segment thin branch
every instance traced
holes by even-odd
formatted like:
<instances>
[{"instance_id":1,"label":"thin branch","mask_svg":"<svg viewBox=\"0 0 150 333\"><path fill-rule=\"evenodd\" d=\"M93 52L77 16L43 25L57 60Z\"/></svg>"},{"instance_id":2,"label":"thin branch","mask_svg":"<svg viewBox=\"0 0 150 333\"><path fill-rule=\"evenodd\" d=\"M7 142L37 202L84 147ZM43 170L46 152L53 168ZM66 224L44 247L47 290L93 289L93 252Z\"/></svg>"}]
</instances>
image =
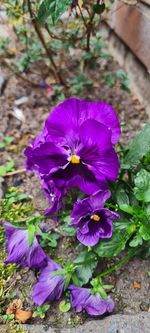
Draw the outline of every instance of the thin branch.
<instances>
[{"instance_id":1,"label":"thin branch","mask_svg":"<svg viewBox=\"0 0 150 333\"><path fill-rule=\"evenodd\" d=\"M7 177L19 174L26 172L26 169L21 169L17 170L14 171L10 172L9 172L3 175L2 177Z\"/></svg>"},{"instance_id":2,"label":"thin branch","mask_svg":"<svg viewBox=\"0 0 150 333\"><path fill-rule=\"evenodd\" d=\"M81 16L83 22L85 27L86 27L87 30L88 28L88 26L85 19L80 6L79 4L77 5Z\"/></svg>"},{"instance_id":3,"label":"thin branch","mask_svg":"<svg viewBox=\"0 0 150 333\"><path fill-rule=\"evenodd\" d=\"M22 75L21 73L16 71L10 64L7 60L8 59L5 59L1 58L1 63L2 63L8 67L13 74L17 76L24 81L33 86L37 88L38 86L39 88L39 83L37 83L28 79L28 78Z\"/></svg>"},{"instance_id":4,"label":"thin branch","mask_svg":"<svg viewBox=\"0 0 150 333\"><path fill-rule=\"evenodd\" d=\"M58 81L65 86L66 86L66 84L59 71L56 65L52 55L51 52L47 46L45 39L36 19L32 11L32 8L30 0L27 0L27 3L29 11L30 16L35 30L41 42L51 63L54 76L55 76L56 80L60 80Z\"/></svg>"},{"instance_id":5,"label":"thin branch","mask_svg":"<svg viewBox=\"0 0 150 333\"><path fill-rule=\"evenodd\" d=\"M68 39L66 38L57 36L57 35L50 31L50 30L47 23L45 23L45 25L44 25L46 30L51 38L54 39L59 40L63 42L68 41Z\"/></svg>"},{"instance_id":6,"label":"thin branch","mask_svg":"<svg viewBox=\"0 0 150 333\"><path fill-rule=\"evenodd\" d=\"M87 43L86 50L87 52L90 51L90 41L91 35L93 28L93 21L96 13L95 13L93 10L88 24L87 31ZM97 6L100 2L100 0L97 0Z\"/></svg>"}]
</instances>

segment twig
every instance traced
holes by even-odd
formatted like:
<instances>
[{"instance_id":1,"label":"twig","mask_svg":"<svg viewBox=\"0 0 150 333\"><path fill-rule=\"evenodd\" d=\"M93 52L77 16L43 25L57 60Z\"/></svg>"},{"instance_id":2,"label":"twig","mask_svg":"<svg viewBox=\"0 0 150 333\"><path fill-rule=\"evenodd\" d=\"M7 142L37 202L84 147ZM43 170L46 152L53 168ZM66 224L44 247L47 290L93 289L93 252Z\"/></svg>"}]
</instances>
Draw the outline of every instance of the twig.
<instances>
[{"instance_id":1,"label":"twig","mask_svg":"<svg viewBox=\"0 0 150 333\"><path fill-rule=\"evenodd\" d=\"M2 177L7 177L12 176L18 174L20 174L26 172L26 171L25 167L24 169L21 169L6 173L7 174L2 175Z\"/></svg>"},{"instance_id":2,"label":"twig","mask_svg":"<svg viewBox=\"0 0 150 333\"><path fill-rule=\"evenodd\" d=\"M8 59L1 59L1 63L2 63L8 67L12 73L20 78L24 81L33 86L37 88L38 86L39 88L39 84L33 81L31 81L26 77L21 74L21 73L16 71L10 64L7 60Z\"/></svg>"},{"instance_id":3,"label":"twig","mask_svg":"<svg viewBox=\"0 0 150 333\"><path fill-rule=\"evenodd\" d=\"M46 22L44 26L49 35L52 39L56 39L64 42L67 41L69 40L66 38L57 36L57 35L50 31L50 30L47 23Z\"/></svg>"},{"instance_id":4,"label":"twig","mask_svg":"<svg viewBox=\"0 0 150 333\"><path fill-rule=\"evenodd\" d=\"M93 11L90 18L87 29L87 43L86 50L87 52L90 51L90 40L93 27L93 21L96 13ZM99 5L100 1L101 0L97 0L97 5Z\"/></svg>"},{"instance_id":5,"label":"twig","mask_svg":"<svg viewBox=\"0 0 150 333\"><path fill-rule=\"evenodd\" d=\"M58 81L65 86L66 86L66 84L59 71L56 65L52 55L51 52L47 46L45 39L36 19L32 11L32 8L30 0L27 0L27 3L29 11L30 16L35 30L41 42L51 63L54 76L55 76L56 80L60 80Z\"/></svg>"},{"instance_id":6,"label":"twig","mask_svg":"<svg viewBox=\"0 0 150 333\"><path fill-rule=\"evenodd\" d=\"M79 4L77 5L81 16L83 22L85 27L88 29L88 26L85 19L80 6Z\"/></svg>"}]
</instances>

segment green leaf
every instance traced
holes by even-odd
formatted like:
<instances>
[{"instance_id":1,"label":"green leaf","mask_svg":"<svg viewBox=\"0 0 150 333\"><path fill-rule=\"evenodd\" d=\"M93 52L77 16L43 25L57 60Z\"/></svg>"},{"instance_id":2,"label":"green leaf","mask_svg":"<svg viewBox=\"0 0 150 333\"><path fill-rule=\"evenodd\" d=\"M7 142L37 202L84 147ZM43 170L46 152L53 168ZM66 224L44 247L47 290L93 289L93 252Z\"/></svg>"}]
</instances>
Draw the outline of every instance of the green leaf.
<instances>
[{"instance_id":1,"label":"green leaf","mask_svg":"<svg viewBox=\"0 0 150 333\"><path fill-rule=\"evenodd\" d=\"M114 221L115 229L118 230L116 229L121 230L127 229L130 224L131 224L129 220L123 219L124 220L118 219L120 220Z\"/></svg>"},{"instance_id":2,"label":"green leaf","mask_svg":"<svg viewBox=\"0 0 150 333\"><path fill-rule=\"evenodd\" d=\"M34 224L29 224L28 227L28 242L29 246L31 246L34 240L35 235L35 231L36 229Z\"/></svg>"},{"instance_id":3,"label":"green leaf","mask_svg":"<svg viewBox=\"0 0 150 333\"><path fill-rule=\"evenodd\" d=\"M128 151L124 159L123 163L125 166L126 167L131 168L137 166L142 158L149 152L150 148L150 126L148 123L142 130L131 142L128 146Z\"/></svg>"},{"instance_id":4,"label":"green leaf","mask_svg":"<svg viewBox=\"0 0 150 333\"><path fill-rule=\"evenodd\" d=\"M7 166L4 165L0 166L0 176L1 176L5 175L6 171L6 167Z\"/></svg>"},{"instance_id":5,"label":"green leaf","mask_svg":"<svg viewBox=\"0 0 150 333\"><path fill-rule=\"evenodd\" d=\"M41 244L43 247L47 247L48 246L54 248L57 246L57 240L61 237L58 234L54 233L42 233L42 239Z\"/></svg>"},{"instance_id":6,"label":"green leaf","mask_svg":"<svg viewBox=\"0 0 150 333\"><path fill-rule=\"evenodd\" d=\"M146 240L144 241L150 240L150 223L146 223L148 224L144 224L140 227L139 232L140 236L144 239L142 240Z\"/></svg>"},{"instance_id":7,"label":"green leaf","mask_svg":"<svg viewBox=\"0 0 150 333\"><path fill-rule=\"evenodd\" d=\"M59 305L59 310L63 313L65 313L69 311L71 307L71 304L69 302L61 301Z\"/></svg>"},{"instance_id":8,"label":"green leaf","mask_svg":"<svg viewBox=\"0 0 150 333\"><path fill-rule=\"evenodd\" d=\"M143 241L141 236L140 235L136 235L132 240L131 242L130 240L130 244L129 242L130 247L138 247L136 246L142 245Z\"/></svg>"},{"instance_id":9,"label":"green leaf","mask_svg":"<svg viewBox=\"0 0 150 333\"><path fill-rule=\"evenodd\" d=\"M123 233L118 230L116 231L115 231L111 239L104 240L100 241L100 243L95 247L95 251L98 255L100 257L108 257L117 256L121 251L125 249L126 243L129 238L129 236L127 233Z\"/></svg>"},{"instance_id":10,"label":"green leaf","mask_svg":"<svg viewBox=\"0 0 150 333\"><path fill-rule=\"evenodd\" d=\"M117 204L120 206L125 205L129 205L129 200L128 196L124 190L124 188L123 190L120 186L117 190L116 195Z\"/></svg>"},{"instance_id":11,"label":"green leaf","mask_svg":"<svg viewBox=\"0 0 150 333\"><path fill-rule=\"evenodd\" d=\"M137 173L135 180L135 183L134 192L137 199L146 203L150 202L150 173L143 169Z\"/></svg>"},{"instance_id":12,"label":"green leaf","mask_svg":"<svg viewBox=\"0 0 150 333\"><path fill-rule=\"evenodd\" d=\"M91 252L84 251L80 253L80 254L76 259L74 262L75 263L85 262L85 264L81 265L78 266L72 276L73 283L79 285L77 286L81 286L87 283L89 283L88 282L92 276L93 272L97 265L97 261L95 259L95 255Z\"/></svg>"},{"instance_id":13,"label":"green leaf","mask_svg":"<svg viewBox=\"0 0 150 333\"><path fill-rule=\"evenodd\" d=\"M134 214L134 208L131 206L124 204L122 205L120 205L120 209L124 212L129 214L132 215Z\"/></svg>"},{"instance_id":14,"label":"green leaf","mask_svg":"<svg viewBox=\"0 0 150 333\"><path fill-rule=\"evenodd\" d=\"M0 166L0 176L2 176L6 174L6 173L14 170L14 162L13 161L9 161L4 165Z\"/></svg>"},{"instance_id":15,"label":"green leaf","mask_svg":"<svg viewBox=\"0 0 150 333\"><path fill-rule=\"evenodd\" d=\"M105 8L105 4L103 3L101 4L94 4L93 7L93 11L97 14L102 14L104 12Z\"/></svg>"},{"instance_id":16,"label":"green leaf","mask_svg":"<svg viewBox=\"0 0 150 333\"><path fill-rule=\"evenodd\" d=\"M5 136L3 139L4 143L9 144L14 140L14 137L12 136Z\"/></svg>"},{"instance_id":17,"label":"green leaf","mask_svg":"<svg viewBox=\"0 0 150 333\"><path fill-rule=\"evenodd\" d=\"M5 146L5 144L4 143L0 143L0 149L4 148Z\"/></svg>"},{"instance_id":18,"label":"green leaf","mask_svg":"<svg viewBox=\"0 0 150 333\"><path fill-rule=\"evenodd\" d=\"M38 11L38 19L41 24L44 24L49 15L52 19L54 25L61 16L67 9L70 3L70 0L66 0L62 1L58 0L44 0L41 4Z\"/></svg>"}]
</instances>

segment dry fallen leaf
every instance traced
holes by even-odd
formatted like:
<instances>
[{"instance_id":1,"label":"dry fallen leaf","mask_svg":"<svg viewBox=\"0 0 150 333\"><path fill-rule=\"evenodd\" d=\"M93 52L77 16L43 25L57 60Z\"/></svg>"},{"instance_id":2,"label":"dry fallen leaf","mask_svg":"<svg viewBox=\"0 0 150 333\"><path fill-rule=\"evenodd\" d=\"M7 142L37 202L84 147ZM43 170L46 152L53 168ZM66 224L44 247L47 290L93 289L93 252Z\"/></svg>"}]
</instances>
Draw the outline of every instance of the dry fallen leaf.
<instances>
[{"instance_id":1,"label":"dry fallen leaf","mask_svg":"<svg viewBox=\"0 0 150 333\"><path fill-rule=\"evenodd\" d=\"M141 289L141 284L137 282L134 281L134 283L132 285L133 288L136 289Z\"/></svg>"},{"instance_id":2,"label":"dry fallen leaf","mask_svg":"<svg viewBox=\"0 0 150 333\"><path fill-rule=\"evenodd\" d=\"M22 308L22 301L19 299L15 299L14 301L9 304L7 309L6 312L7 315L14 314L15 314L16 309L18 308Z\"/></svg>"},{"instance_id":3,"label":"dry fallen leaf","mask_svg":"<svg viewBox=\"0 0 150 333\"><path fill-rule=\"evenodd\" d=\"M24 323L32 317L32 311L27 311L19 309L16 309L15 314L15 319L21 322L22 323Z\"/></svg>"},{"instance_id":4,"label":"dry fallen leaf","mask_svg":"<svg viewBox=\"0 0 150 333\"><path fill-rule=\"evenodd\" d=\"M28 311L20 309L22 308L22 301L19 299L15 299L14 301L9 304L7 309L6 312L7 315L14 314L15 319L21 322L21 323L25 323L26 321L32 317L32 311L26 310Z\"/></svg>"}]
</instances>

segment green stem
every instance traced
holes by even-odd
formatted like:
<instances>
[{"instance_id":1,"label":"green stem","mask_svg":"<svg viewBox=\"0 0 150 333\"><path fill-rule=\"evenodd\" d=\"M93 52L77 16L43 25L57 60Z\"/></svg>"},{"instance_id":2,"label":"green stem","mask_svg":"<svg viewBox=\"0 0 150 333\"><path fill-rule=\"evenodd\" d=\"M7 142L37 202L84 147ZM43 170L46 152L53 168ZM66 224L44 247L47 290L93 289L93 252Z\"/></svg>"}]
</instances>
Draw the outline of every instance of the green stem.
<instances>
[{"instance_id":1,"label":"green stem","mask_svg":"<svg viewBox=\"0 0 150 333\"><path fill-rule=\"evenodd\" d=\"M16 221L16 223L25 222L27 222L35 218L40 218L42 221L42 219L46 219L55 217L60 216L64 217L69 216L67 215L71 212L70 211L66 211L65 213L54 214L46 215L42 215L27 217L20 220Z\"/></svg>"},{"instance_id":2,"label":"green stem","mask_svg":"<svg viewBox=\"0 0 150 333\"><path fill-rule=\"evenodd\" d=\"M110 274L115 271L127 262L139 252L138 250L133 249L128 252L128 253L122 260L115 264L111 267L105 271L96 276L97 278L101 278L105 276Z\"/></svg>"}]
</instances>

